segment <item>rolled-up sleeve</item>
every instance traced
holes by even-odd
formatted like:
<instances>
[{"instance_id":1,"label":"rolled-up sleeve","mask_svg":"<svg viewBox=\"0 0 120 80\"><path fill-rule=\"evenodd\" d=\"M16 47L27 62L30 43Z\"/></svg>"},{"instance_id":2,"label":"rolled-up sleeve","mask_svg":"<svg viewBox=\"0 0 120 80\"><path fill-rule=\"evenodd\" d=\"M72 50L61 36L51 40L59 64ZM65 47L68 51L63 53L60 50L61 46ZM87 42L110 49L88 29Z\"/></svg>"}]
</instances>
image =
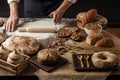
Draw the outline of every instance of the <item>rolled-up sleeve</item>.
<instances>
[{"instance_id":1,"label":"rolled-up sleeve","mask_svg":"<svg viewBox=\"0 0 120 80\"><path fill-rule=\"evenodd\" d=\"M15 1L18 2L21 0L7 0L8 3Z\"/></svg>"},{"instance_id":2,"label":"rolled-up sleeve","mask_svg":"<svg viewBox=\"0 0 120 80\"><path fill-rule=\"evenodd\" d=\"M77 2L77 0L67 0L69 1L73 3L73 4Z\"/></svg>"}]
</instances>

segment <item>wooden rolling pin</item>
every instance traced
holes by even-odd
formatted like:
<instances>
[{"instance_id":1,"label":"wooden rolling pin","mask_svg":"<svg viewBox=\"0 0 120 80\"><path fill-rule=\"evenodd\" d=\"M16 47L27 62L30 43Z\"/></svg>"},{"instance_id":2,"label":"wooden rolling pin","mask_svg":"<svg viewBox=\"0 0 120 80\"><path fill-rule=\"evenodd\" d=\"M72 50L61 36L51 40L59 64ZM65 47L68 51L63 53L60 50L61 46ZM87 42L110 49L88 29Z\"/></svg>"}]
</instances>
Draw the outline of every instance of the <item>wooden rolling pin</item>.
<instances>
[{"instance_id":1,"label":"wooden rolling pin","mask_svg":"<svg viewBox=\"0 0 120 80\"><path fill-rule=\"evenodd\" d=\"M54 28L18 28L18 31L21 32L27 32L40 33L55 33L56 31L56 29Z\"/></svg>"}]
</instances>

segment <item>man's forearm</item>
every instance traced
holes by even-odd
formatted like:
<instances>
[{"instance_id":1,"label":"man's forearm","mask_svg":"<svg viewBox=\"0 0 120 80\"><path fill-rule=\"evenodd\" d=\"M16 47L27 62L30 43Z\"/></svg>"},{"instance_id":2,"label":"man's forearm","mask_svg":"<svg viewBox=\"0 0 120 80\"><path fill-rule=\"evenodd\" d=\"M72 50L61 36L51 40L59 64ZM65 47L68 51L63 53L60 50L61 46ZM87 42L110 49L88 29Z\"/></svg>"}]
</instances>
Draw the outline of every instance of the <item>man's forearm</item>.
<instances>
[{"instance_id":1,"label":"man's forearm","mask_svg":"<svg viewBox=\"0 0 120 80\"><path fill-rule=\"evenodd\" d=\"M10 14L14 14L18 15L18 3L14 1L9 3L10 10Z\"/></svg>"},{"instance_id":2,"label":"man's forearm","mask_svg":"<svg viewBox=\"0 0 120 80\"><path fill-rule=\"evenodd\" d=\"M60 11L61 13L65 13L65 12L73 3L67 0L64 0L60 6L58 7L57 11Z\"/></svg>"}]
</instances>

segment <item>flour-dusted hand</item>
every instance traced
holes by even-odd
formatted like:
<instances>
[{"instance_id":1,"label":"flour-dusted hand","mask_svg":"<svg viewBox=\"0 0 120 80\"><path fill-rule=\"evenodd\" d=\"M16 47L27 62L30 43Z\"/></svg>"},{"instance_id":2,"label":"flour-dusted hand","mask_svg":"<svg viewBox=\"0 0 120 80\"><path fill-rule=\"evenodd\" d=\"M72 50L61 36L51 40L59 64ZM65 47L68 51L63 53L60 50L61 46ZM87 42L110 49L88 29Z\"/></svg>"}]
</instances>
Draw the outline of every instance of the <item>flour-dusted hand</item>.
<instances>
[{"instance_id":1,"label":"flour-dusted hand","mask_svg":"<svg viewBox=\"0 0 120 80\"><path fill-rule=\"evenodd\" d=\"M18 2L15 1L9 2L10 11L10 15L5 26L7 27L5 27L7 32L9 32L14 31L17 26L19 20L18 11Z\"/></svg>"},{"instance_id":2,"label":"flour-dusted hand","mask_svg":"<svg viewBox=\"0 0 120 80\"><path fill-rule=\"evenodd\" d=\"M19 19L18 15L17 14L14 14L10 15L10 16L7 21L6 26L6 31L9 32L14 31L17 26Z\"/></svg>"},{"instance_id":3,"label":"flour-dusted hand","mask_svg":"<svg viewBox=\"0 0 120 80\"><path fill-rule=\"evenodd\" d=\"M64 13L63 13L60 11L56 11L58 10L51 12L49 16L50 17L52 17L55 24L57 24L61 22L62 18Z\"/></svg>"}]
</instances>

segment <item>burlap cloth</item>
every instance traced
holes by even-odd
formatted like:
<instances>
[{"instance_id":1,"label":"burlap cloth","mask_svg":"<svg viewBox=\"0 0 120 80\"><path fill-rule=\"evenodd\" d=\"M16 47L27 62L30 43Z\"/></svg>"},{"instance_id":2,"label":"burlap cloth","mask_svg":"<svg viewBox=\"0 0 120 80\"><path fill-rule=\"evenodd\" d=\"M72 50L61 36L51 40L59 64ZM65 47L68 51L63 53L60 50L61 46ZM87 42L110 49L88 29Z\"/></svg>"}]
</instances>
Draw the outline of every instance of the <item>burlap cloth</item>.
<instances>
[{"instance_id":1,"label":"burlap cloth","mask_svg":"<svg viewBox=\"0 0 120 80\"><path fill-rule=\"evenodd\" d=\"M107 77L111 72L78 72L74 70L74 65L73 64L71 52L70 54L69 52L67 53L63 56L69 60L69 62L68 63L64 65L59 67L60 68L56 68L58 69L50 73L46 72L42 70L41 69L34 73L41 79L39 80L105 80Z\"/></svg>"},{"instance_id":2,"label":"burlap cloth","mask_svg":"<svg viewBox=\"0 0 120 80\"><path fill-rule=\"evenodd\" d=\"M62 66L61 66L53 71L49 73L44 71L41 69L39 69L36 73L35 71L35 75L37 75L38 76L40 80L105 80L108 76L113 75L120 75L120 70L113 72L115 71L102 71L98 72L100 71L82 72L78 72L74 70L74 67L72 57L72 53L70 52L79 52L79 47L81 47L87 50L82 50L84 51L88 51L92 53L92 51L108 50L113 52L117 54L119 56L120 56L119 52L120 53L118 49L120 48L120 42L117 41L120 41L120 39L119 39L106 31L103 31L104 34L112 39L113 39L113 40L115 44L115 46L116 47L107 49L103 48L99 48L99 49L89 45L85 43L85 41L78 43L79 42L74 42L74 41L69 43L69 45L71 45L75 47L75 46L78 48L73 48L75 49L71 50L63 55L64 58L65 56L66 60L67 58L69 62L66 64ZM69 39L68 43L70 41ZM120 68L120 65L119 66Z\"/></svg>"}]
</instances>

